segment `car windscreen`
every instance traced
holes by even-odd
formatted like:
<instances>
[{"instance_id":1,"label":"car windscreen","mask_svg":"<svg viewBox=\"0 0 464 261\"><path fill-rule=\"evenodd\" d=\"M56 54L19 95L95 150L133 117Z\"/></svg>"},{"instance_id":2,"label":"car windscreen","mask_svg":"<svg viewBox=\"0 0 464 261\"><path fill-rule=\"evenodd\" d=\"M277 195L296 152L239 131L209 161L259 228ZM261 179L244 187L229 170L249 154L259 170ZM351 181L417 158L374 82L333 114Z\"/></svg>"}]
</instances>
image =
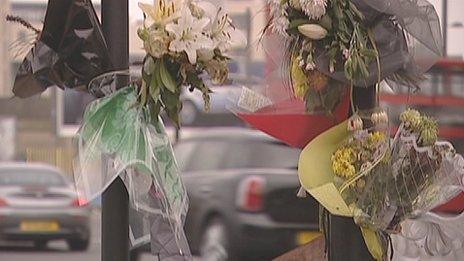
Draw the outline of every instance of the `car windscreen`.
<instances>
[{"instance_id":1,"label":"car windscreen","mask_svg":"<svg viewBox=\"0 0 464 261\"><path fill-rule=\"evenodd\" d=\"M58 173L50 170L22 168L10 168L6 169L0 169L0 186L26 186L30 185L49 186L62 186L66 185L65 179Z\"/></svg>"},{"instance_id":2,"label":"car windscreen","mask_svg":"<svg viewBox=\"0 0 464 261\"><path fill-rule=\"evenodd\" d=\"M182 171L201 171L227 169L254 168L297 168L300 150L292 148L282 144L270 142L249 140L242 140L238 139L225 141L217 140L206 140L196 141L194 140L178 143L175 149L178 163Z\"/></svg>"}]
</instances>

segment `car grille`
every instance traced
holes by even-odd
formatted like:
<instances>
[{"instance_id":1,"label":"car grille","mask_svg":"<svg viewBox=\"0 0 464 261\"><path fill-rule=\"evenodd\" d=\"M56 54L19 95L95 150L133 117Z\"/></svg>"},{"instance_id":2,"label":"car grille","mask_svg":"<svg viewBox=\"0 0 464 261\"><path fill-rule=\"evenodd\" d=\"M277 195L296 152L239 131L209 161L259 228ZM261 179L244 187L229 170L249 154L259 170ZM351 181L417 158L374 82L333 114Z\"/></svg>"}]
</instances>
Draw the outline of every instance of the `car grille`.
<instances>
[{"instance_id":1,"label":"car grille","mask_svg":"<svg viewBox=\"0 0 464 261\"><path fill-rule=\"evenodd\" d=\"M318 224L319 215L318 214L319 206L316 200L309 196L305 198L298 198L297 195L298 188L291 189L283 189L271 191L266 198L266 211L274 221L289 223L299 223Z\"/></svg>"}]
</instances>

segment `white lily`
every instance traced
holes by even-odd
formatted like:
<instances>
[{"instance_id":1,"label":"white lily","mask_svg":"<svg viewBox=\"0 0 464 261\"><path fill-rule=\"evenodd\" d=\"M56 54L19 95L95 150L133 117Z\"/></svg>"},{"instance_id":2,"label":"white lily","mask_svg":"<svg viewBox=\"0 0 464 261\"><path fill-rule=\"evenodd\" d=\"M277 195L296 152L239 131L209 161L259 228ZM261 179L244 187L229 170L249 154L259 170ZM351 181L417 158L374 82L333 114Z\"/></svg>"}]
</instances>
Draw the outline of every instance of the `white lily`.
<instances>
[{"instance_id":1,"label":"white lily","mask_svg":"<svg viewBox=\"0 0 464 261\"><path fill-rule=\"evenodd\" d=\"M203 49L211 49L214 47L212 39L203 33L203 32L210 22L209 18L195 18L188 7L182 9L182 14L179 20L175 23L173 22L166 25L166 30L175 38L170 42L169 50L178 53L184 52L186 53L191 64L196 64L197 60L197 51Z\"/></svg>"},{"instance_id":2,"label":"white lily","mask_svg":"<svg viewBox=\"0 0 464 261\"><path fill-rule=\"evenodd\" d=\"M305 36L313 40L320 40L326 37L327 33L328 33L326 29L321 26L317 24L306 24L298 26L298 31Z\"/></svg>"},{"instance_id":3,"label":"white lily","mask_svg":"<svg viewBox=\"0 0 464 261\"><path fill-rule=\"evenodd\" d=\"M154 26L159 27L163 27L167 24L179 18L180 16L180 11L183 5L183 0L158 0L156 4L154 5L139 2L138 4L141 10L145 13L146 17L144 22L146 27L150 27Z\"/></svg>"},{"instance_id":4,"label":"white lily","mask_svg":"<svg viewBox=\"0 0 464 261\"><path fill-rule=\"evenodd\" d=\"M205 30L211 37L214 43L215 48L218 48L221 52L225 52L233 46L241 47L245 47L247 44L247 40L244 34L234 26L231 19L227 13L223 8L218 8L213 4L209 2L205 1L201 1L192 3L204 11L204 16L209 18L211 22L205 29Z\"/></svg>"}]
</instances>

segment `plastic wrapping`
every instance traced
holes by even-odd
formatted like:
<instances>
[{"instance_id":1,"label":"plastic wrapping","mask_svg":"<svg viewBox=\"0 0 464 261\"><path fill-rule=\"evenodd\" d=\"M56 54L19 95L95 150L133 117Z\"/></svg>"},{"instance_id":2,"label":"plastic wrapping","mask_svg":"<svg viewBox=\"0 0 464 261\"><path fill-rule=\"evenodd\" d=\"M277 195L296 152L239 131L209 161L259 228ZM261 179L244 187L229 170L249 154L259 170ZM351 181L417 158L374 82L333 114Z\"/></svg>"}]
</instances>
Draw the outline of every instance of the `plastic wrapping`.
<instances>
[{"instance_id":1,"label":"plastic wrapping","mask_svg":"<svg viewBox=\"0 0 464 261\"><path fill-rule=\"evenodd\" d=\"M119 176L124 182L130 195L130 235L131 243L135 247L150 241L153 253L163 259L168 258L190 259L191 255L183 229L183 224L188 208L188 198L178 170L171 145L161 120L155 121L149 117L148 112L142 107L137 106L137 96L135 87L130 86L119 90L108 96L91 103L85 112L83 124L78 133L78 156L75 162L75 182L79 194L83 199L91 200L98 196Z\"/></svg>"},{"instance_id":2,"label":"plastic wrapping","mask_svg":"<svg viewBox=\"0 0 464 261\"><path fill-rule=\"evenodd\" d=\"M44 25L39 38L21 64L16 75L13 90L14 95L23 98L38 94L55 85L61 88L76 88L85 89L91 79L103 73L111 70L111 64L105 40L97 16L90 0L49 0Z\"/></svg>"},{"instance_id":3,"label":"plastic wrapping","mask_svg":"<svg viewBox=\"0 0 464 261\"><path fill-rule=\"evenodd\" d=\"M374 34L375 43L379 53L381 74L380 78L387 80L390 85L395 86L409 85L395 76L399 73L405 74L412 78L419 78L435 64L441 56L443 51L443 41L439 18L434 6L426 0L351 0L363 14L366 18L365 23L374 25L372 29ZM327 75L347 84L351 82L345 77L344 69L335 67L335 71L331 73L329 70L329 61L327 52L324 50L318 50L316 57L316 64L318 69ZM354 84L358 86L370 86L376 84L379 77L377 67L377 62L373 61L368 67L369 71L369 77Z\"/></svg>"},{"instance_id":4,"label":"plastic wrapping","mask_svg":"<svg viewBox=\"0 0 464 261\"><path fill-rule=\"evenodd\" d=\"M352 0L347 2L356 6L356 11L344 9L349 22L341 23L334 3L329 3L324 12L326 17L320 19L310 19L302 5L316 5L321 2L301 1L276 1L268 0L271 12L271 19L261 39L267 55L267 79L262 88L253 87L233 99L233 111L252 126L276 137L294 146L303 147L320 133L340 123L347 118L350 99L350 86L362 88L387 83L392 87L405 86L412 89L416 89L425 72L436 62L441 55L443 47L439 18L433 6L426 0ZM361 67L347 64L359 63L360 58L365 63L367 73L361 77L354 77L350 68ZM357 23L361 24L362 37L353 37L355 29L351 28ZM319 39L310 36L317 30L325 32L325 36ZM299 26L315 26L314 31L303 33ZM338 35L346 32L353 33L346 36L350 41L349 45ZM361 38L367 46L360 47L352 42ZM362 50L359 59L350 58L357 49ZM271 28L279 34L269 34ZM356 19L358 10L362 19ZM334 50L331 46L338 46Z\"/></svg>"},{"instance_id":5,"label":"plastic wrapping","mask_svg":"<svg viewBox=\"0 0 464 261\"><path fill-rule=\"evenodd\" d=\"M326 130L342 122L348 118L350 101L350 96L348 91L343 88L341 90L340 102L335 107L332 113L328 115L325 111L307 112L305 100L295 97L290 83L286 82L285 71L285 67L282 63L284 53L281 51L285 46L284 41L276 35L266 35L263 39L264 49L267 53L267 75L258 85L243 86L241 92L235 92L229 98L228 109L253 127L266 133L284 142L293 147L304 148L312 139Z\"/></svg>"},{"instance_id":6,"label":"plastic wrapping","mask_svg":"<svg viewBox=\"0 0 464 261\"><path fill-rule=\"evenodd\" d=\"M374 151L367 147L361 151L358 157L364 158L363 165L354 177L347 180L337 186L348 205L355 203L356 209L353 214L356 223L361 226L383 231L398 232L403 221L416 218L447 202L462 192L461 183L464 176L464 161L461 155L456 154L452 145L447 142L439 142L427 147L420 147L417 143L418 138L413 132L407 131L401 126L396 134L390 149L386 143L376 145ZM353 147L356 141L360 139L362 143L370 143L368 134L357 133L346 142L346 147ZM367 152L367 155L373 155L373 158L365 157L363 151ZM364 185L359 187L360 180Z\"/></svg>"},{"instance_id":7,"label":"plastic wrapping","mask_svg":"<svg viewBox=\"0 0 464 261\"><path fill-rule=\"evenodd\" d=\"M464 173L464 161L462 156L456 153L452 145L448 142L437 142L431 146L426 147L422 147L417 144L418 137L415 133L407 130L401 125L397 133L393 144L391 164L392 166L392 186L394 189L390 194L391 207L396 209L395 217L390 225L394 225L407 218L414 218L439 206L447 202L455 197L461 192L461 184Z\"/></svg>"},{"instance_id":8,"label":"plastic wrapping","mask_svg":"<svg viewBox=\"0 0 464 261\"><path fill-rule=\"evenodd\" d=\"M404 260L404 258L413 258L423 260L430 256L438 257L442 260L462 260L464 257L464 253L462 246L464 243L464 214L452 215L444 215L428 212L415 219L409 220L402 223L402 230L400 234L392 236L393 240L393 246L395 250L395 260Z\"/></svg>"}]
</instances>

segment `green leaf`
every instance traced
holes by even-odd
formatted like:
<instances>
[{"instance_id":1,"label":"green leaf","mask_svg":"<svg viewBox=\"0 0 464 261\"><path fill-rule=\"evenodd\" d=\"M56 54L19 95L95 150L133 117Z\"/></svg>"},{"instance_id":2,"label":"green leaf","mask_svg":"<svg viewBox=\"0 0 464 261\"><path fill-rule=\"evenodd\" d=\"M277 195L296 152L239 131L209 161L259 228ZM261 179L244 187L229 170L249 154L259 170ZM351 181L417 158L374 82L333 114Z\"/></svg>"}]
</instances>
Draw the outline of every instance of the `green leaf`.
<instances>
[{"instance_id":1,"label":"green leaf","mask_svg":"<svg viewBox=\"0 0 464 261\"><path fill-rule=\"evenodd\" d=\"M352 78L353 80L352 65L352 61L353 60L349 59L345 62L344 69L344 71L346 78L351 80Z\"/></svg>"},{"instance_id":2,"label":"green leaf","mask_svg":"<svg viewBox=\"0 0 464 261\"><path fill-rule=\"evenodd\" d=\"M147 85L145 81L143 79L142 84L140 91L140 98L142 106L146 105L147 101Z\"/></svg>"},{"instance_id":3,"label":"green leaf","mask_svg":"<svg viewBox=\"0 0 464 261\"><path fill-rule=\"evenodd\" d=\"M364 20L365 18L364 16L359 10L356 6L355 4L350 1L350 8L354 14L355 13L361 20Z\"/></svg>"},{"instance_id":4,"label":"green leaf","mask_svg":"<svg viewBox=\"0 0 464 261\"><path fill-rule=\"evenodd\" d=\"M364 56L368 57L372 59L376 57L377 56L377 52L375 50L366 48L362 48L364 49L361 49L360 53Z\"/></svg>"},{"instance_id":5,"label":"green leaf","mask_svg":"<svg viewBox=\"0 0 464 261\"><path fill-rule=\"evenodd\" d=\"M167 69L164 60L160 60L160 71L159 69L161 80L163 84L167 89L173 93L176 93L177 89L177 84L176 82L168 70Z\"/></svg>"},{"instance_id":6,"label":"green leaf","mask_svg":"<svg viewBox=\"0 0 464 261\"><path fill-rule=\"evenodd\" d=\"M336 18L340 20L343 19L344 15L343 16L342 10L339 5L334 5L333 8Z\"/></svg>"},{"instance_id":7,"label":"green leaf","mask_svg":"<svg viewBox=\"0 0 464 261\"><path fill-rule=\"evenodd\" d=\"M153 73L155 69L155 62L152 56L147 55L144 62L143 69L144 73L146 73L148 75L154 74Z\"/></svg>"},{"instance_id":8,"label":"green leaf","mask_svg":"<svg viewBox=\"0 0 464 261\"><path fill-rule=\"evenodd\" d=\"M153 100L154 101L158 101L159 99L160 92L161 88L160 84L157 83L156 78L157 77L153 77L152 79L152 83L150 85L149 91L150 95Z\"/></svg>"},{"instance_id":9,"label":"green leaf","mask_svg":"<svg viewBox=\"0 0 464 261\"><path fill-rule=\"evenodd\" d=\"M326 29L326 30L330 31L332 28L332 20L328 14L324 15L320 20L320 25Z\"/></svg>"}]
</instances>

